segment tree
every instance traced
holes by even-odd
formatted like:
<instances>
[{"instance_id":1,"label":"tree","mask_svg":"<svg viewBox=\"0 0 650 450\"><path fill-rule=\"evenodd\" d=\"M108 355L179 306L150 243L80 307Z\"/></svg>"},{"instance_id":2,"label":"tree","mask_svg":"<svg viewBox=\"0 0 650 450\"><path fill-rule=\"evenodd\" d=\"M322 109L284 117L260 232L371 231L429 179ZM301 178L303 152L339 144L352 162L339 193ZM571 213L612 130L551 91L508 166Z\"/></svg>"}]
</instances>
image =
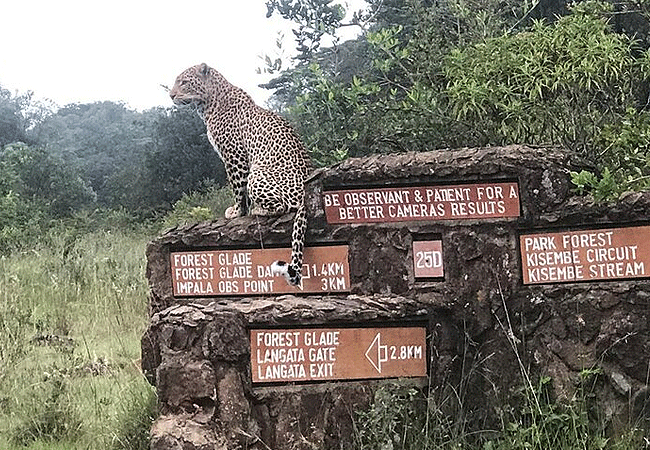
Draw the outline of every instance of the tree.
<instances>
[{"instance_id":1,"label":"tree","mask_svg":"<svg viewBox=\"0 0 650 450\"><path fill-rule=\"evenodd\" d=\"M12 95L9 91L0 87L0 149L9 143L18 142L27 142L26 129L26 125L25 120L22 114L22 107L27 97L16 96Z\"/></svg>"},{"instance_id":2,"label":"tree","mask_svg":"<svg viewBox=\"0 0 650 450\"><path fill-rule=\"evenodd\" d=\"M60 218L69 215L72 211L93 205L96 199L96 195L75 170L48 152L42 147L28 146L22 143L14 143L4 147L0 155L0 162L2 166L5 180L2 186L2 194L6 195L11 194L25 200L40 205L49 217Z\"/></svg>"},{"instance_id":3,"label":"tree","mask_svg":"<svg viewBox=\"0 0 650 450\"><path fill-rule=\"evenodd\" d=\"M293 31L295 37L298 54L297 60L309 60L314 53L320 48L322 39L327 36L335 40L336 31L343 26L354 25L342 23L345 16L345 10L340 4L333 4L333 0L269 0L265 3L268 9L267 17L271 17L276 12L286 19L294 22L296 26Z\"/></svg>"},{"instance_id":4,"label":"tree","mask_svg":"<svg viewBox=\"0 0 650 450\"><path fill-rule=\"evenodd\" d=\"M273 86L278 87L284 112L305 140L312 157L317 164L327 164L346 157L377 153L464 145L466 141L460 124L449 114L445 90L446 82L442 68L445 55L453 48L466 45L500 34L516 25L527 13L520 2L489 0L464 1L390 0L372 0L366 17L372 18L372 24L365 24L366 33L357 40L313 53L310 60L284 72ZM357 72L346 77L340 69L350 57L354 59Z\"/></svg>"},{"instance_id":5,"label":"tree","mask_svg":"<svg viewBox=\"0 0 650 450\"><path fill-rule=\"evenodd\" d=\"M0 253L7 253L33 244L37 239L41 239L53 220L67 217L74 211L93 206L96 197L90 188L75 171L41 147L29 146L23 143L14 143L6 146L0 151Z\"/></svg>"},{"instance_id":6,"label":"tree","mask_svg":"<svg viewBox=\"0 0 650 450\"><path fill-rule=\"evenodd\" d=\"M648 92L650 9L648 0L626 0L612 4L586 0L569 8L565 0L522 2L511 0L369 0L363 34L358 40L327 47L304 48L296 66L284 71L267 86L276 89L275 103L301 133L316 164L329 164L343 158L381 152L517 143L561 145L590 159L600 170L600 175L587 172L573 175L578 189L594 189L598 198L619 194L622 190L650 188L650 113L646 111ZM303 9L284 8L283 16L297 22L297 34L307 27L310 7L316 10L330 2L305 3ZM342 15L332 17L321 29L332 35ZM357 72L339 69L355 67Z\"/></svg>"},{"instance_id":7,"label":"tree","mask_svg":"<svg viewBox=\"0 0 650 450\"><path fill-rule=\"evenodd\" d=\"M204 124L195 111L190 108L174 108L167 110L159 110L155 113L151 124L150 141L143 156L141 188L146 205L167 210L186 193L203 190L212 185L226 185L226 177L222 162L208 141Z\"/></svg>"},{"instance_id":8,"label":"tree","mask_svg":"<svg viewBox=\"0 0 650 450\"><path fill-rule=\"evenodd\" d=\"M106 101L89 104L73 104L63 107L40 123L32 132L40 144L46 146L50 152L78 169L83 177L97 194L99 205L111 206L112 193L109 188L109 180L124 167L139 165L142 159L143 145L146 141L146 131L138 122L141 113L127 109L124 105Z\"/></svg>"}]
</instances>

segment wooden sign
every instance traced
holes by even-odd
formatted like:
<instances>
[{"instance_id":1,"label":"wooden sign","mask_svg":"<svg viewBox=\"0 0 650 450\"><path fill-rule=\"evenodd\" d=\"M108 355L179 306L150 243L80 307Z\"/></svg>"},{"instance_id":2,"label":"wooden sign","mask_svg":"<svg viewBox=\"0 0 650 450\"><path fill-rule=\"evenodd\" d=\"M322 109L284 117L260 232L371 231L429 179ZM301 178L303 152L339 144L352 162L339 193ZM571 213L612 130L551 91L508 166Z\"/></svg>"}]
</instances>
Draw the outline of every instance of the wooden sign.
<instances>
[{"instance_id":1,"label":"wooden sign","mask_svg":"<svg viewBox=\"0 0 650 450\"><path fill-rule=\"evenodd\" d=\"M518 217L520 213L520 208L518 186L516 182L493 183L443 186L401 187L332 191L323 192L324 207L327 220L329 224L417 221L479 219Z\"/></svg>"},{"instance_id":2,"label":"wooden sign","mask_svg":"<svg viewBox=\"0 0 650 450\"><path fill-rule=\"evenodd\" d=\"M257 329L250 331L252 379L254 383L344 380L426 376L426 330L422 327L402 327L400 328L340 328L264 330Z\"/></svg>"},{"instance_id":3,"label":"wooden sign","mask_svg":"<svg viewBox=\"0 0 650 450\"><path fill-rule=\"evenodd\" d=\"M444 276L444 272L442 254L442 241L438 240L434 241L413 241L414 272L415 278L439 278Z\"/></svg>"},{"instance_id":4,"label":"wooden sign","mask_svg":"<svg viewBox=\"0 0 650 450\"><path fill-rule=\"evenodd\" d=\"M291 249L212 250L208 251L178 252L170 254L173 292L176 297L274 294L291 293L316 293L347 292L350 288L348 254L348 246L305 247L302 275L302 282L300 286L290 286L283 277L273 275L269 266L276 260L290 261Z\"/></svg>"},{"instance_id":5,"label":"wooden sign","mask_svg":"<svg viewBox=\"0 0 650 450\"><path fill-rule=\"evenodd\" d=\"M553 233L520 235L523 280L524 284L556 283L580 281L641 278L650 276L650 226L561 232Z\"/></svg>"}]
</instances>

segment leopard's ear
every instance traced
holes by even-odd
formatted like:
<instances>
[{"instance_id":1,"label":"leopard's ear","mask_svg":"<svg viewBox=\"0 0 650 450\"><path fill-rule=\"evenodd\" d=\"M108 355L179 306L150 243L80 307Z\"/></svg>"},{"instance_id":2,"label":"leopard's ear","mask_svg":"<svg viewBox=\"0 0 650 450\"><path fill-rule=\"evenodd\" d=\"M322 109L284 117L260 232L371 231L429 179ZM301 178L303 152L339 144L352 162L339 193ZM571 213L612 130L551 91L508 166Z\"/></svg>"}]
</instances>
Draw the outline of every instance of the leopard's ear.
<instances>
[{"instance_id":1,"label":"leopard's ear","mask_svg":"<svg viewBox=\"0 0 650 450\"><path fill-rule=\"evenodd\" d=\"M209 69L209 68L206 63L202 63L200 66L199 71L200 75L204 76L204 77L208 75Z\"/></svg>"}]
</instances>

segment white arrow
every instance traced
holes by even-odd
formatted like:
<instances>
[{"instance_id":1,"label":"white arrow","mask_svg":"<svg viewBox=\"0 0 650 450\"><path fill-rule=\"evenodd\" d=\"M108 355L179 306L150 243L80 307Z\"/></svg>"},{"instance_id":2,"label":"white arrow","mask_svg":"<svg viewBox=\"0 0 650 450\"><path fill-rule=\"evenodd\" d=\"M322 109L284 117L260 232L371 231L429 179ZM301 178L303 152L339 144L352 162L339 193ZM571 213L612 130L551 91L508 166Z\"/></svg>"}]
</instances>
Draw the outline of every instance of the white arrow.
<instances>
[{"instance_id":1,"label":"white arrow","mask_svg":"<svg viewBox=\"0 0 650 450\"><path fill-rule=\"evenodd\" d=\"M381 334L379 331L365 353L366 358L367 358L375 369L381 374L382 370L381 369L382 362L388 361L388 352L387 345L381 345ZM382 359L382 350L385 356ZM375 350L376 352L376 359L374 359L375 355ZM372 349L376 346L376 350Z\"/></svg>"}]
</instances>

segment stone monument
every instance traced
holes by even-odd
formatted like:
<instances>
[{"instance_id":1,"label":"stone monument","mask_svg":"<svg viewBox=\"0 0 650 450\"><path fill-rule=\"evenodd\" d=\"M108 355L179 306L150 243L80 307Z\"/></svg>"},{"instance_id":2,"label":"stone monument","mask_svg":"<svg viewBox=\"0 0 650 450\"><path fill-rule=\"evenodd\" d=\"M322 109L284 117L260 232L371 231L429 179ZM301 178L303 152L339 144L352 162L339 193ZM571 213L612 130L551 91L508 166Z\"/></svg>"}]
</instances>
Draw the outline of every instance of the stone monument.
<instances>
[{"instance_id":1,"label":"stone monument","mask_svg":"<svg viewBox=\"0 0 650 450\"><path fill-rule=\"evenodd\" d=\"M307 183L308 224L302 286L294 288L268 271L269 263L288 253L292 216L225 219L172 229L151 243L147 249L151 323L142 340L142 367L149 381L157 387L161 415L152 428L152 449L244 449L351 448L355 412L368 408L379 386L405 382L425 391L444 390L463 382L468 394L468 419L478 427L488 426L522 381L521 364L535 374L551 377L556 398L569 398L582 369L598 368L602 371L597 397L612 422L630 420L647 414L650 349L650 193L630 193L614 204L598 205L573 193L569 172L586 167L559 149L514 146L436 151L352 159L314 173Z\"/></svg>"}]
</instances>

